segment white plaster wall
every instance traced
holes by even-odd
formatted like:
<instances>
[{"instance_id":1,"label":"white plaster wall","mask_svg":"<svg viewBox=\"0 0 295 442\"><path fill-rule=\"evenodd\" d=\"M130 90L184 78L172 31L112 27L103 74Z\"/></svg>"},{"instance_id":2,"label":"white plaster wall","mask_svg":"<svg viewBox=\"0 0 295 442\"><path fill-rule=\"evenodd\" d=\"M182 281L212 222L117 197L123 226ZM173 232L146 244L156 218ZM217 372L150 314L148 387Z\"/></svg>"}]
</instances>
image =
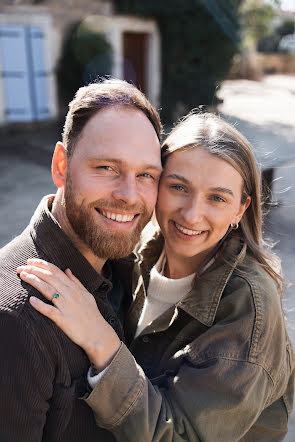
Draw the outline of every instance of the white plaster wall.
<instances>
[{"instance_id":1,"label":"white plaster wall","mask_svg":"<svg viewBox=\"0 0 295 442\"><path fill-rule=\"evenodd\" d=\"M147 97L156 108L160 105L161 72L160 53L160 35L155 21L150 19L141 19L137 17L128 16L124 17L118 16L109 17L97 16L92 16L87 19L98 30L104 33L106 37L113 49L113 66L112 75L117 78L123 79L124 74L123 41L122 37L124 32L139 32L148 34L147 67Z\"/></svg>"}]
</instances>

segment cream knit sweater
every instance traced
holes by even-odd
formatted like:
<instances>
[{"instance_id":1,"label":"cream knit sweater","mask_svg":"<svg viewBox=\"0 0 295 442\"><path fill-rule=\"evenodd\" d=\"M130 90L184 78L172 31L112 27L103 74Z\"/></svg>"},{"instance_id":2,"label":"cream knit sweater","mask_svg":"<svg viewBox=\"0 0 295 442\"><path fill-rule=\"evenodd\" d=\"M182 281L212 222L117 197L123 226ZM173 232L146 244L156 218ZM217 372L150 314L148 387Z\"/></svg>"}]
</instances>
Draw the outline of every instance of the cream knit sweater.
<instances>
[{"instance_id":1,"label":"cream knit sweater","mask_svg":"<svg viewBox=\"0 0 295 442\"><path fill-rule=\"evenodd\" d=\"M176 304L179 300L188 294L192 287L192 283L196 273L192 274L180 279L171 279L164 276L164 270L166 262L166 256L164 250L161 255L155 266L151 269L150 278L147 294L141 315L138 324L135 336L136 337L153 321L172 306Z\"/></svg>"}]
</instances>

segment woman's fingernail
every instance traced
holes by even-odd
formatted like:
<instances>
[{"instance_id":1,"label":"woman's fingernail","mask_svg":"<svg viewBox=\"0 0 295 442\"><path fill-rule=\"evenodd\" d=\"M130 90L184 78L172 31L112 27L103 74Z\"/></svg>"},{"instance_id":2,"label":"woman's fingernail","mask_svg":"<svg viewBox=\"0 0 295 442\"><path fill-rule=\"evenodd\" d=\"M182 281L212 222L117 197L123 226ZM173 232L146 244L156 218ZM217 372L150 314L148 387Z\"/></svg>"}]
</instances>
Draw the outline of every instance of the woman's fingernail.
<instances>
[{"instance_id":1,"label":"woman's fingernail","mask_svg":"<svg viewBox=\"0 0 295 442\"><path fill-rule=\"evenodd\" d=\"M30 297L30 303L32 304L36 304L34 305L38 304L38 298L37 298L33 296Z\"/></svg>"},{"instance_id":2,"label":"woman's fingernail","mask_svg":"<svg viewBox=\"0 0 295 442\"><path fill-rule=\"evenodd\" d=\"M24 270L23 270L20 272L20 276L23 277L29 276L28 275L28 273Z\"/></svg>"}]
</instances>

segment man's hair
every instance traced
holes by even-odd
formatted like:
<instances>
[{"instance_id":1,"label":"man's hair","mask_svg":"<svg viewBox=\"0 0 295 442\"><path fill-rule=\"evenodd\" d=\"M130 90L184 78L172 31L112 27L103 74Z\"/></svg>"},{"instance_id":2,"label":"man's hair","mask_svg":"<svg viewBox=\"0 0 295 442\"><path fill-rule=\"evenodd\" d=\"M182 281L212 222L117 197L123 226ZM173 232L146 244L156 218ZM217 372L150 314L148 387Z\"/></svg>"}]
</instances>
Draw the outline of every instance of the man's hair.
<instances>
[{"instance_id":1,"label":"man's hair","mask_svg":"<svg viewBox=\"0 0 295 442\"><path fill-rule=\"evenodd\" d=\"M74 147L86 124L96 113L105 108L115 106L120 106L138 109L145 114L152 124L160 141L162 127L159 115L155 108L152 106L143 93L134 86L122 80L114 79L106 79L100 82L93 83L79 89L76 93L74 98L69 104L69 110L66 117L64 128L62 136L63 143L67 150L69 157L73 153Z\"/></svg>"}]
</instances>

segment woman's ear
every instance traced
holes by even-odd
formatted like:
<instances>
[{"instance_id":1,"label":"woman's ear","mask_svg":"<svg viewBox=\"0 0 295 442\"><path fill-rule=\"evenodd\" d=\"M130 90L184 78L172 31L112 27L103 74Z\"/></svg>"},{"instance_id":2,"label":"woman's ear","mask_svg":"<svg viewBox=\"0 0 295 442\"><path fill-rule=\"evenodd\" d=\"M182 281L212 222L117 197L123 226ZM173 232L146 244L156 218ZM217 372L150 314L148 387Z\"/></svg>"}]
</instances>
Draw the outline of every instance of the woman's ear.
<instances>
[{"instance_id":1,"label":"woman's ear","mask_svg":"<svg viewBox=\"0 0 295 442\"><path fill-rule=\"evenodd\" d=\"M239 223L243 215L249 206L251 202L251 198L252 197L248 196L244 204L241 204L240 209L238 213L234 222L237 224Z\"/></svg>"},{"instance_id":2,"label":"woman's ear","mask_svg":"<svg viewBox=\"0 0 295 442\"><path fill-rule=\"evenodd\" d=\"M58 142L56 145L52 160L52 164L51 169L52 173L52 177L55 185L59 188L63 187L65 183L65 175L67 164L67 153L66 149L63 144L64 143Z\"/></svg>"}]
</instances>

